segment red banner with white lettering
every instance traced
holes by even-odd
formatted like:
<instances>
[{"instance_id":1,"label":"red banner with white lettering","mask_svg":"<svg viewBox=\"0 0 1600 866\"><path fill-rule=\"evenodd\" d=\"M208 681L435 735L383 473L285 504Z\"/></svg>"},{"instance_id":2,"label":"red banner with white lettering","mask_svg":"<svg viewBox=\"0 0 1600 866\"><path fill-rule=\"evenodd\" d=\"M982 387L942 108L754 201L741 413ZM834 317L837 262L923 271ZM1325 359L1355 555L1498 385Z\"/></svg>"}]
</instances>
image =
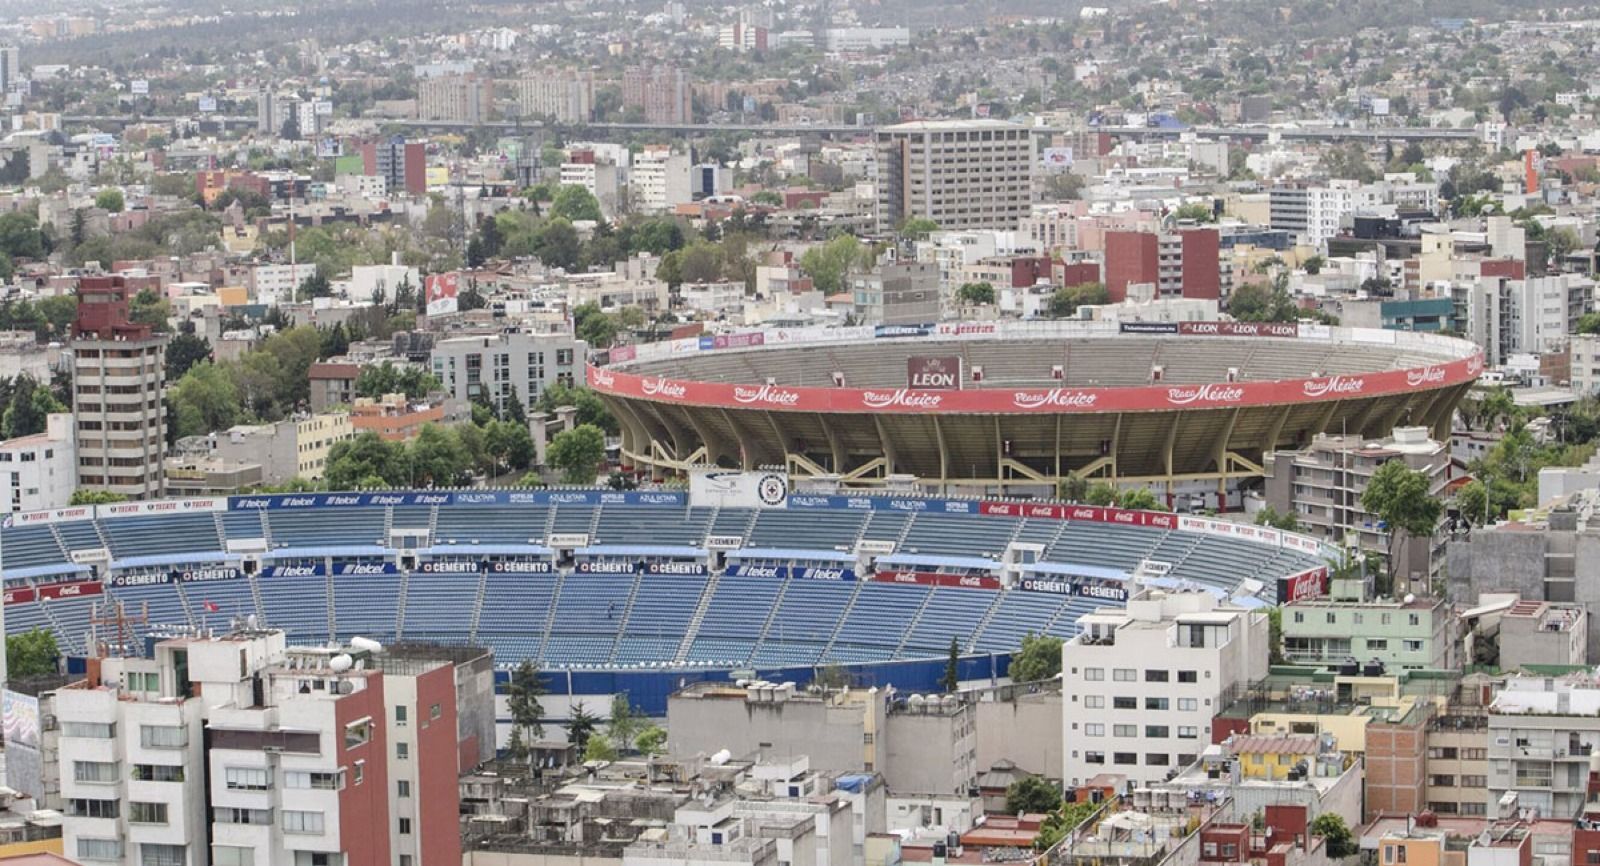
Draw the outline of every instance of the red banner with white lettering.
<instances>
[{"instance_id":1,"label":"red banner with white lettering","mask_svg":"<svg viewBox=\"0 0 1600 866\"><path fill-rule=\"evenodd\" d=\"M970 588L996 590L1001 588L1000 580L992 576L977 576L928 572L905 571L878 572L872 579L881 582L941 587Z\"/></svg>"}]
</instances>

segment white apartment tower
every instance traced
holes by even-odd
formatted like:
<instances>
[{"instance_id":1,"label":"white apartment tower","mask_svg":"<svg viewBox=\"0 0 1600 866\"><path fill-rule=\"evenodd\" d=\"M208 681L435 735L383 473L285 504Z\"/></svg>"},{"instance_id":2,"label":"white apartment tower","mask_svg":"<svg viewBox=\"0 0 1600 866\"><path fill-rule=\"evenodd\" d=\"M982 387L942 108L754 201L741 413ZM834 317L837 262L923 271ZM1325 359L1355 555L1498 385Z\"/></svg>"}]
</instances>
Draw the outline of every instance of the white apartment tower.
<instances>
[{"instance_id":1,"label":"white apartment tower","mask_svg":"<svg viewBox=\"0 0 1600 866\"><path fill-rule=\"evenodd\" d=\"M1080 618L1081 633L1063 646L1063 691L1074 698L1063 704L1064 782L1076 786L1101 773L1117 773L1136 783L1159 782L1194 761L1210 742L1210 722L1231 689L1265 677L1268 659L1268 619L1265 611L1230 606L1207 592L1146 590L1131 597L1124 609L1106 608Z\"/></svg>"}]
</instances>

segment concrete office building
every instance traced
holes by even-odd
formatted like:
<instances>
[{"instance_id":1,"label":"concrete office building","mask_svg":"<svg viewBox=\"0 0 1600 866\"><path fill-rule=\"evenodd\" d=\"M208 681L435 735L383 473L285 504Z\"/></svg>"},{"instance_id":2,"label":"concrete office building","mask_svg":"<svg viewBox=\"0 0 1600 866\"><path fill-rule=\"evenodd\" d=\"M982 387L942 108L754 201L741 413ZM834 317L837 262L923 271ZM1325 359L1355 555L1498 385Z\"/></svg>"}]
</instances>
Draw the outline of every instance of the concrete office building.
<instances>
[{"instance_id":1,"label":"concrete office building","mask_svg":"<svg viewBox=\"0 0 1600 866\"><path fill-rule=\"evenodd\" d=\"M1387 555L1389 535L1376 516L1365 510L1360 501L1377 468L1394 459L1428 476L1430 492L1440 497L1450 479L1449 446L1429 438L1429 431L1422 427L1396 427L1389 438L1370 442L1356 436L1318 435L1307 448L1295 451L1278 451L1265 457L1265 503L1281 513L1294 514L1307 534L1337 542L1354 541L1362 550ZM1444 535L1437 533L1431 538L1403 538L1397 548L1396 593L1405 594L1414 580L1420 592L1427 592L1428 580L1439 573L1444 562Z\"/></svg>"},{"instance_id":2,"label":"concrete office building","mask_svg":"<svg viewBox=\"0 0 1600 866\"><path fill-rule=\"evenodd\" d=\"M625 69L622 80L622 95L624 107L641 109L648 123L681 125L693 122L691 79L683 69L674 67L648 67L636 66Z\"/></svg>"},{"instance_id":3,"label":"concrete office building","mask_svg":"<svg viewBox=\"0 0 1600 866\"><path fill-rule=\"evenodd\" d=\"M770 758L807 754L811 767L819 771L880 772L891 793L915 795L965 795L977 778L975 707L955 696L910 696L890 702L876 689L832 691L820 695L796 691L792 684L760 683L743 688L726 683L696 683L668 698L669 753L681 758L727 750L736 755L762 754Z\"/></svg>"},{"instance_id":4,"label":"concrete office building","mask_svg":"<svg viewBox=\"0 0 1600 866\"><path fill-rule=\"evenodd\" d=\"M499 92L508 96L515 104L520 117L527 119L546 117L563 124L586 123L593 119L594 93L594 74L587 70L547 69L532 72L516 79L502 80L497 85Z\"/></svg>"},{"instance_id":5,"label":"concrete office building","mask_svg":"<svg viewBox=\"0 0 1600 866\"><path fill-rule=\"evenodd\" d=\"M1560 666L1581 666L1587 663L1586 641L1588 613L1583 606L1530 600L1517 600L1500 616L1498 633L1499 667L1503 670L1519 670L1531 665Z\"/></svg>"},{"instance_id":6,"label":"concrete office building","mask_svg":"<svg viewBox=\"0 0 1600 866\"><path fill-rule=\"evenodd\" d=\"M1446 593L1451 600L1467 606L1476 605L1483 593L1512 593L1523 599L1575 604L1591 609L1600 604L1600 522L1596 521L1600 492L1592 489L1578 491L1548 505L1550 510L1520 523L1475 528L1470 535L1452 538L1447 548ZM1600 630L1594 617L1585 617L1585 641L1587 658L1600 658Z\"/></svg>"},{"instance_id":7,"label":"concrete office building","mask_svg":"<svg viewBox=\"0 0 1600 866\"><path fill-rule=\"evenodd\" d=\"M1520 806L1537 808L1542 815L1564 816L1576 814L1585 802L1590 756L1600 743L1600 684L1590 672L1559 677L1517 676L1509 678L1490 704L1487 717L1488 779L1485 801L1491 810L1506 794L1514 792Z\"/></svg>"},{"instance_id":8,"label":"concrete office building","mask_svg":"<svg viewBox=\"0 0 1600 866\"><path fill-rule=\"evenodd\" d=\"M1232 607L1204 591L1176 592L1148 590L1131 597L1123 609L1105 608L1079 620L1080 633L1063 647L1063 691L1080 698L1063 704L1064 783L1077 786L1102 773L1122 774L1134 783L1153 783L1192 763L1212 739L1211 725L1222 696L1237 685L1256 681L1267 675L1268 627L1266 612Z\"/></svg>"},{"instance_id":9,"label":"concrete office building","mask_svg":"<svg viewBox=\"0 0 1600 866\"><path fill-rule=\"evenodd\" d=\"M67 506L77 483L77 464L73 417L69 412L48 415L46 432L0 441L0 514L42 510Z\"/></svg>"},{"instance_id":10,"label":"concrete office building","mask_svg":"<svg viewBox=\"0 0 1600 866\"><path fill-rule=\"evenodd\" d=\"M690 186L690 159L688 155L674 152L668 147L649 147L634 157L629 176L629 186L635 207L646 213L661 213L671 211L675 206L693 201Z\"/></svg>"},{"instance_id":11,"label":"concrete office building","mask_svg":"<svg viewBox=\"0 0 1600 866\"><path fill-rule=\"evenodd\" d=\"M936 265L930 262L882 262L874 272L855 276L851 280L853 302L861 321L866 324L923 324L939 321L942 306L939 273Z\"/></svg>"},{"instance_id":12,"label":"concrete office building","mask_svg":"<svg viewBox=\"0 0 1600 866\"><path fill-rule=\"evenodd\" d=\"M440 120L476 124L491 119L494 96L494 83L492 79L474 74L463 75L426 78L417 82L417 117L424 120Z\"/></svg>"},{"instance_id":13,"label":"concrete office building","mask_svg":"<svg viewBox=\"0 0 1600 866\"><path fill-rule=\"evenodd\" d=\"M333 445L354 435L349 413L340 412L303 415L271 424L237 425L215 436L211 453L226 460L259 463L262 468L262 482L269 484L281 484L298 477L313 481L322 477Z\"/></svg>"},{"instance_id":14,"label":"concrete office building","mask_svg":"<svg viewBox=\"0 0 1600 866\"><path fill-rule=\"evenodd\" d=\"M1352 658L1363 664L1379 662L1388 670L1446 670L1456 668L1457 645L1456 622L1450 603L1437 598L1419 598L1409 601L1387 599L1361 601L1308 600L1285 605L1282 616L1283 654L1289 662L1319 666L1338 665Z\"/></svg>"},{"instance_id":15,"label":"concrete office building","mask_svg":"<svg viewBox=\"0 0 1600 866\"><path fill-rule=\"evenodd\" d=\"M499 409L513 393L526 409L539 400L546 388L556 384L583 386L586 381L585 367L587 344L564 333L539 333L527 330L516 330L490 335L452 338L435 342L431 356L431 369L449 396L465 403L484 395Z\"/></svg>"},{"instance_id":16,"label":"concrete office building","mask_svg":"<svg viewBox=\"0 0 1600 866\"><path fill-rule=\"evenodd\" d=\"M1028 215L1033 197L1032 181L1035 154L1030 130L1001 120L917 121L879 128L876 133L877 179L877 231L888 234L909 218L927 218L945 230L995 229L1017 230Z\"/></svg>"},{"instance_id":17,"label":"concrete office building","mask_svg":"<svg viewBox=\"0 0 1600 866\"><path fill-rule=\"evenodd\" d=\"M66 849L80 861L137 864L268 866L412 866L460 861L458 773L467 750L458 739L456 664L451 657L380 654L361 648L300 650L287 648L281 630L236 631L220 638L180 638L157 642L152 658L93 658L85 679L57 690L50 696L60 729L59 758ZM486 695L479 715L493 714Z\"/></svg>"},{"instance_id":18,"label":"concrete office building","mask_svg":"<svg viewBox=\"0 0 1600 866\"><path fill-rule=\"evenodd\" d=\"M73 412L75 420L78 458L77 487L120 493L130 499L156 499L165 494L163 456L166 443L166 416L163 399L166 336L155 334L149 325L131 322L128 307L137 291L120 276L81 278L79 285L79 300L73 328Z\"/></svg>"}]
</instances>

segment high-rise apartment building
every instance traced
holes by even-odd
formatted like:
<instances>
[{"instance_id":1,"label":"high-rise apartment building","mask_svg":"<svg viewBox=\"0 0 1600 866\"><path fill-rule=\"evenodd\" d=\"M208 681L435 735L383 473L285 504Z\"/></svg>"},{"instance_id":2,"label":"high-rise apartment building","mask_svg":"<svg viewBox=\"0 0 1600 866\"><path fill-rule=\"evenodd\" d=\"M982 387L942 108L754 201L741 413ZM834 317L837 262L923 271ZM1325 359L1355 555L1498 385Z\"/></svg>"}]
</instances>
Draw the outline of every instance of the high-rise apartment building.
<instances>
[{"instance_id":1,"label":"high-rise apartment building","mask_svg":"<svg viewBox=\"0 0 1600 866\"><path fill-rule=\"evenodd\" d=\"M587 344L563 333L536 333L529 331L510 331L494 335L463 337L438 341L432 349L431 369L450 396L465 402L484 396L499 410L514 391L525 408L538 400L546 388L554 384L584 385Z\"/></svg>"},{"instance_id":2,"label":"high-rise apartment building","mask_svg":"<svg viewBox=\"0 0 1600 866\"><path fill-rule=\"evenodd\" d=\"M548 117L558 123L569 124L586 123L593 119L594 91L594 75L588 70L550 69L530 73L520 78L499 81L496 85L500 92L508 95L515 103L522 118Z\"/></svg>"},{"instance_id":3,"label":"high-rise apartment building","mask_svg":"<svg viewBox=\"0 0 1600 866\"><path fill-rule=\"evenodd\" d=\"M1170 232L1111 231L1105 234L1105 283L1113 303L1127 300L1130 285L1148 285L1154 288L1153 298L1186 298L1216 300L1221 298L1222 278L1219 251L1219 235L1215 229L1186 228Z\"/></svg>"},{"instance_id":4,"label":"high-rise apartment building","mask_svg":"<svg viewBox=\"0 0 1600 866\"><path fill-rule=\"evenodd\" d=\"M1268 619L1265 611L1234 607L1203 591L1147 591L1132 596L1123 608L1102 609L1079 619L1080 634L1063 646L1063 690L1080 698L1063 704L1064 782L1075 787L1104 772L1122 775L1135 784L1161 782L1171 771L1190 765L1212 741L1211 720L1232 688L1264 678L1268 660Z\"/></svg>"},{"instance_id":5,"label":"high-rise apartment building","mask_svg":"<svg viewBox=\"0 0 1600 866\"><path fill-rule=\"evenodd\" d=\"M431 77L418 81L417 116L424 120L440 120L476 124L489 120L492 112L494 96L494 79L474 74Z\"/></svg>"},{"instance_id":6,"label":"high-rise apartment building","mask_svg":"<svg viewBox=\"0 0 1600 866\"><path fill-rule=\"evenodd\" d=\"M79 487L120 493L130 499L160 499L165 489L163 456L166 433L166 415L163 401L165 336L154 333L149 325L131 322L128 308L137 291L120 276L81 278L79 285L77 314L73 327L73 402L78 454L77 483Z\"/></svg>"},{"instance_id":7,"label":"high-rise apartment building","mask_svg":"<svg viewBox=\"0 0 1600 866\"><path fill-rule=\"evenodd\" d=\"M877 231L889 233L909 218L927 218L945 230L992 229L1017 230L1031 209L1034 150L1030 131L1024 126L996 120L917 121L880 128L876 135L878 186Z\"/></svg>"},{"instance_id":8,"label":"high-rise apartment building","mask_svg":"<svg viewBox=\"0 0 1600 866\"><path fill-rule=\"evenodd\" d=\"M54 692L66 851L80 862L122 863L131 866L413 866L460 861L458 772L481 758L475 739L469 747L459 738L457 657L394 655L361 648L299 650L287 648L282 631L248 629L213 638L177 638L156 643L152 658L91 658L85 679Z\"/></svg>"},{"instance_id":9,"label":"high-rise apartment building","mask_svg":"<svg viewBox=\"0 0 1600 866\"><path fill-rule=\"evenodd\" d=\"M383 177L390 196L403 192L415 196L425 195L427 191L426 167L427 169L426 142L405 140L401 135L386 139L362 145L364 174Z\"/></svg>"},{"instance_id":10,"label":"high-rise apartment building","mask_svg":"<svg viewBox=\"0 0 1600 866\"><path fill-rule=\"evenodd\" d=\"M641 109L647 122L659 124L689 124L693 119L691 84L689 76L683 69L674 67L631 67L624 71L622 82L623 106Z\"/></svg>"},{"instance_id":11,"label":"high-rise apartment building","mask_svg":"<svg viewBox=\"0 0 1600 866\"><path fill-rule=\"evenodd\" d=\"M629 176L629 185L635 208L648 213L668 212L675 206L692 201L690 157L685 154L672 152L671 147L653 147L635 155Z\"/></svg>"}]
</instances>

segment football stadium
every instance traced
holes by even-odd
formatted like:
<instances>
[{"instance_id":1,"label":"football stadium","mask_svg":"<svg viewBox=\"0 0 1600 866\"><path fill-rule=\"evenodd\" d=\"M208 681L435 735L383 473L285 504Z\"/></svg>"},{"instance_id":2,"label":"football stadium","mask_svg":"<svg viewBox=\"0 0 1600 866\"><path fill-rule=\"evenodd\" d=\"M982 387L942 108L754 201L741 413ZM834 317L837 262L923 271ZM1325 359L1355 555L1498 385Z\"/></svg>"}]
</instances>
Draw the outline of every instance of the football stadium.
<instances>
[{"instance_id":1,"label":"football stadium","mask_svg":"<svg viewBox=\"0 0 1600 866\"><path fill-rule=\"evenodd\" d=\"M1071 321L784 329L691 338L612 351L608 364L589 370L589 381L622 422L622 462L662 477L703 462L728 467L784 466L796 479L825 478L853 485L885 484L908 475L933 492L1053 494L1056 481L1068 476L1158 487L1170 497L1203 489L1219 508L1261 474L1264 454L1303 445L1322 432L1383 436L1399 425L1427 426L1446 439L1453 408L1482 370L1481 350L1467 341L1416 333L1291 323L1183 322L1104 323Z\"/></svg>"},{"instance_id":2,"label":"football stadium","mask_svg":"<svg viewBox=\"0 0 1600 866\"><path fill-rule=\"evenodd\" d=\"M1322 592L1330 551L1311 538L1259 527L1178 514L997 500L790 493L781 472L698 471L685 490L436 491L248 496L84 506L13 515L0 533L6 633L48 627L71 656L88 655L95 646L208 629L219 631L251 617L305 645L361 636L392 642L472 642L492 647L502 667L531 660L569 694L605 694L627 689L646 712L664 711L665 695L689 682L747 671L775 681L808 681L819 666L839 665L861 681L931 689L940 677L953 638L962 656L963 679L999 675L1026 632L1070 635L1082 613L1126 599L1133 583L1191 587L1258 606Z\"/></svg>"}]
</instances>

